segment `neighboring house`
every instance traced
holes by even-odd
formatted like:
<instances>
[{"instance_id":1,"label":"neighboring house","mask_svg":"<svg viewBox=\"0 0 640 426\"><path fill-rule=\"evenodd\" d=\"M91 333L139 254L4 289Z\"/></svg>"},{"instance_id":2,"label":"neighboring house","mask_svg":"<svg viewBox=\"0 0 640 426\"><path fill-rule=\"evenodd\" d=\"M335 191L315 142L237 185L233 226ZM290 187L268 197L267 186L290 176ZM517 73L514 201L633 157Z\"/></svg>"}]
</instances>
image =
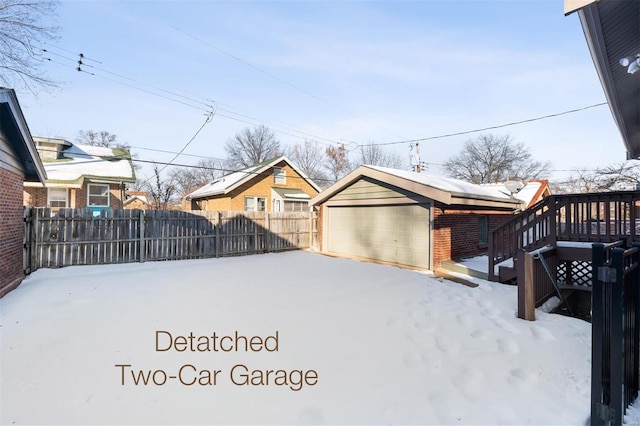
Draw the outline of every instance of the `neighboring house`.
<instances>
[{"instance_id":1,"label":"neighboring house","mask_svg":"<svg viewBox=\"0 0 640 426\"><path fill-rule=\"evenodd\" d=\"M443 261L486 252L489 232L511 218L514 211L523 208L524 203L497 190L454 179L426 174L373 166L361 166L312 199L310 204L319 209L320 246L322 252L428 270L435 270Z\"/></svg>"},{"instance_id":2,"label":"neighboring house","mask_svg":"<svg viewBox=\"0 0 640 426\"><path fill-rule=\"evenodd\" d=\"M287 158L283 156L276 159L270 160L227 175L197 189L189 194L185 198L191 205L192 210L265 211L270 212L301 211L309 211L309 200L320 192L319 187Z\"/></svg>"},{"instance_id":3,"label":"neighboring house","mask_svg":"<svg viewBox=\"0 0 640 426\"><path fill-rule=\"evenodd\" d=\"M24 227L22 197L23 183L27 182L41 187L46 178L46 173L38 154L14 91L10 89L0 88L0 180L2 184L0 188L0 297L19 285L24 277L23 252L23 243Z\"/></svg>"},{"instance_id":4,"label":"neighboring house","mask_svg":"<svg viewBox=\"0 0 640 426\"><path fill-rule=\"evenodd\" d=\"M36 207L49 207L55 211L61 208L90 208L95 212L109 208L120 209L124 207L125 184L135 182L135 175L129 152L121 149L74 144L62 139L33 137L47 174L46 189L31 183L24 184L24 205Z\"/></svg>"},{"instance_id":5,"label":"neighboring house","mask_svg":"<svg viewBox=\"0 0 640 426\"><path fill-rule=\"evenodd\" d=\"M548 180L525 180L521 181L515 181L498 183L486 184L480 185L486 188L497 190L503 194L508 195L512 194L516 199L521 200L524 204L524 208L529 208L551 194L551 191Z\"/></svg>"},{"instance_id":6,"label":"neighboring house","mask_svg":"<svg viewBox=\"0 0 640 426\"><path fill-rule=\"evenodd\" d=\"M153 208L149 202L148 193L144 191L139 191L127 190L125 193L125 201L123 207L125 209L136 209L145 210Z\"/></svg>"}]
</instances>

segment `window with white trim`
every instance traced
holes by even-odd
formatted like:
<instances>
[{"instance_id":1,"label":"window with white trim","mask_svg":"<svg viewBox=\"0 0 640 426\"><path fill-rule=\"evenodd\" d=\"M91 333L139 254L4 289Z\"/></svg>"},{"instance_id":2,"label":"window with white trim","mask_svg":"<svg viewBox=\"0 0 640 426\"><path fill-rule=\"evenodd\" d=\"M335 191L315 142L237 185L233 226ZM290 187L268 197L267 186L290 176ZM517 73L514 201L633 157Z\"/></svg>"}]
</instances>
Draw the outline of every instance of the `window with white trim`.
<instances>
[{"instance_id":1,"label":"window with white trim","mask_svg":"<svg viewBox=\"0 0 640 426\"><path fill-rule=\"evenodd\" d=\"M285 200L284 205L284 211L287 212L303 212L308 211L308 201L293 201Z\"/></svg>"},{"instance_id":2,"label":"window with white trim","mask_svg":"<svg viewBox=\"0 0 640 426\"><path fill-rule=\"evenodd\" d=\"M110 207L110 193L108 184L88 184L87 205L91 206Z\"/></svg>"},{"instance_id":3,"label":"window with white trim","mask_svg":"<svg viewBox=\"0 0 640 426\"><path fill-rule=\"evenodd\" d=\"M47 203L48 207L56 209L63 208L68 208L68 192L67 188L48 188L48 199Z\"/></svg>"},{"instance_id":4,"label":"window with white trim","mask_svg":"<svg viewBox=\"0 0 640 426\"><path fill-rule=\"evenodd\" d=\"M245 196L245 205L244 211L266 211L266 197Z\"/></svg>"},{"instance_id":5,"label":"window with white trim","mask_svg":"<svg viewBox=\"0 0 640 426\"><path fill-rule=\"evenodd\" d=\"M286 184L286 172L287 171L282 168L274 168L274 184Z\"/></svg>"}]
</instances>

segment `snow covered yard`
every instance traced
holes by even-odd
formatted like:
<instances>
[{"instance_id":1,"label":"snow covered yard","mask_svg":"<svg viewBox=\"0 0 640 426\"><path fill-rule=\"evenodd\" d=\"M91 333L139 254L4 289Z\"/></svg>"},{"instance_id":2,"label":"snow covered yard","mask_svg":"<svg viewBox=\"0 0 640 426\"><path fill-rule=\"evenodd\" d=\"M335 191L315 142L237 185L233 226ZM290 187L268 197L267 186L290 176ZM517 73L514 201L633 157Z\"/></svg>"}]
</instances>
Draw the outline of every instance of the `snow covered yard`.
<instances>
[{"instance_id":1,"label":"snow covered yard","mask_svg":"<svg viewBox=\"0 0 640 426\"><path fill-rule=\"evenodd\" d=\"M477 289L441 280L422 273L298 251L294 252L218 259L66 268L36 271L17 289L1 300L1 418L2 424L541 424L584 424L590 416L590 325L580 320L538 312L536 323L516 319L516 288L480 280ZM248 349L236 341L239 351L224 352L221 339L213 352L213 332L219 337L238 335L263 339L263 345ZM161 370L137 386L131 372ZM266 351L264 339L277 333L277 350ZM314 371L301 386L294 370ZM190 351L188 335L192 332L199 344L200 351ZM260 371L245 385L245 368ZM287 370L272 374L265 386L264 370Z\"/></svg>"}]
</instances>

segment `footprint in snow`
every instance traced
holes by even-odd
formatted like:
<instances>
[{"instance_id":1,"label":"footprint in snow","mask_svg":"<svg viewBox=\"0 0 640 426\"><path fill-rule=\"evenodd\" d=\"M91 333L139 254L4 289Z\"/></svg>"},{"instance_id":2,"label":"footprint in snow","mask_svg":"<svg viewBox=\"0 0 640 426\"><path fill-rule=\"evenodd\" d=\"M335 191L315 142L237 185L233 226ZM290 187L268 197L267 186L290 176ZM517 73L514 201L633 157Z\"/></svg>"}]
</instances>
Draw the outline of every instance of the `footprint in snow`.
<instances>
[{"instance_id":1,"label":"footprint in snow","mask_svg":"<svg viewBox=\"0 0 640 426\"><path fill-rule=\"evenodd\" d=\"M473 326L474 322L472 316L466 313L462 313L457 315L456 318L458 322L458 323L464 327L469 327Z\"/></svg>"},{"instance_id":2,"label":"footprint in snow","mask_svg":"<svg viewBox=\"0 0 640 426\"><path fill-rule=\"evenodd\" d=\"M514 355L520 352L520 349L516 341L511 339L498 339L496 342L498 346L499 351L506 354Z\"/></svg>"},{"instance_id":3,"label":"footprint in snow","mask_svg":"<svg viewBox=\"0 0 640 426\"><path fill-rule=\"evenodd\" d=\"M484 329L478 329L469 334L475 339L480 339L480 340L488 338L490 335L490 333Z\"/></svg>"},{"instance_id":4,"label":"footprint in snow","mask_svg":"<svg viewBox=\"0 0 640 426\"><path fill-rule=\"evenodd\" d=\"M554 334L548 329L541 326L536 325L531 327L531 331L534 338L538 340L549 341L556 340L556 338Z\"/></svg>"},{"instance_id":5,"label":"footprint in snow","mask_svg":"<svg viewBox=\"0 0 640 426\"><path fill-rule=\"evenodd\" d=\"M520 390L524 390L529 389L535 385L538 381L538 376L533 372L529 370L518 368L510 371L509 376L507 380L511 385Z\"/></svg>"}]
</instances>

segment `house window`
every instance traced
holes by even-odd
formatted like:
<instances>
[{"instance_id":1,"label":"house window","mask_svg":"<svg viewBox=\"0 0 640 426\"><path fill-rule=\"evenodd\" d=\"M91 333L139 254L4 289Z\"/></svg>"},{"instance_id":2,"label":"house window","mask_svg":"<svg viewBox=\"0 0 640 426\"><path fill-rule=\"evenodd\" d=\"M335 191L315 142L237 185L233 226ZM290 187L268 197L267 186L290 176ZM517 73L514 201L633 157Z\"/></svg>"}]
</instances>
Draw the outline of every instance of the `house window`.
<instances>
[{"instance_id":1,"label":"house window","mask_svg":"<svg viewBox=\"0 0 640 426\"><path fill-rule=\"evenodd\" d=\"M306 201L285 201L284 204L284 211L289 212L303 212L308 211L308 202Z\"/></svg>"},{"instance_id":2,"label":"house window","mask_svg":"<svg viewBox=\"0 0 640 426\"><path fill-rule=\"evenodd\" d=\"M249 196L245 198L245 206L244 211L266 211L266 197L257 197Z\"/></svg>"},{"instance_id":3,"label":"house window","mask_svg":"<svg viewBox=\"0 0 640 426\"><path fill-rule=\"evenodd\" d=\"M110 206L109 201L110 193L108 184L88 184L87 206L101 206L108 207Z\"/></svg>"},{"instance_id":4,"label":"house window","mask_svg":"<svg viewBox=\"0 0 640 426\"><path fill-rule=\"evenodd\" d=\"M274 184L286 184L286 172L284 169L280 168L274 168Z\"/></svg>"},{"instance_id":5,"label":"house window","mask_svg":"<svg viewBox=\"0 0 640 426\"><path fill-rule=\"evenodd\" d=\"M62 208L67 208L67 203L68 197L66 188L48 188L48 201L47 205L51 208L57 209Z\"/></svg>"},{"instance_id":6,"label":"house window","mask_svg":"<svg viewBox=\"0 0 640 426\"><path fill-rule=\"evenodd\" d=\"M488 244L488 216L479 216L479 245L483 246Z\"/></svg>"}]
</instances>

